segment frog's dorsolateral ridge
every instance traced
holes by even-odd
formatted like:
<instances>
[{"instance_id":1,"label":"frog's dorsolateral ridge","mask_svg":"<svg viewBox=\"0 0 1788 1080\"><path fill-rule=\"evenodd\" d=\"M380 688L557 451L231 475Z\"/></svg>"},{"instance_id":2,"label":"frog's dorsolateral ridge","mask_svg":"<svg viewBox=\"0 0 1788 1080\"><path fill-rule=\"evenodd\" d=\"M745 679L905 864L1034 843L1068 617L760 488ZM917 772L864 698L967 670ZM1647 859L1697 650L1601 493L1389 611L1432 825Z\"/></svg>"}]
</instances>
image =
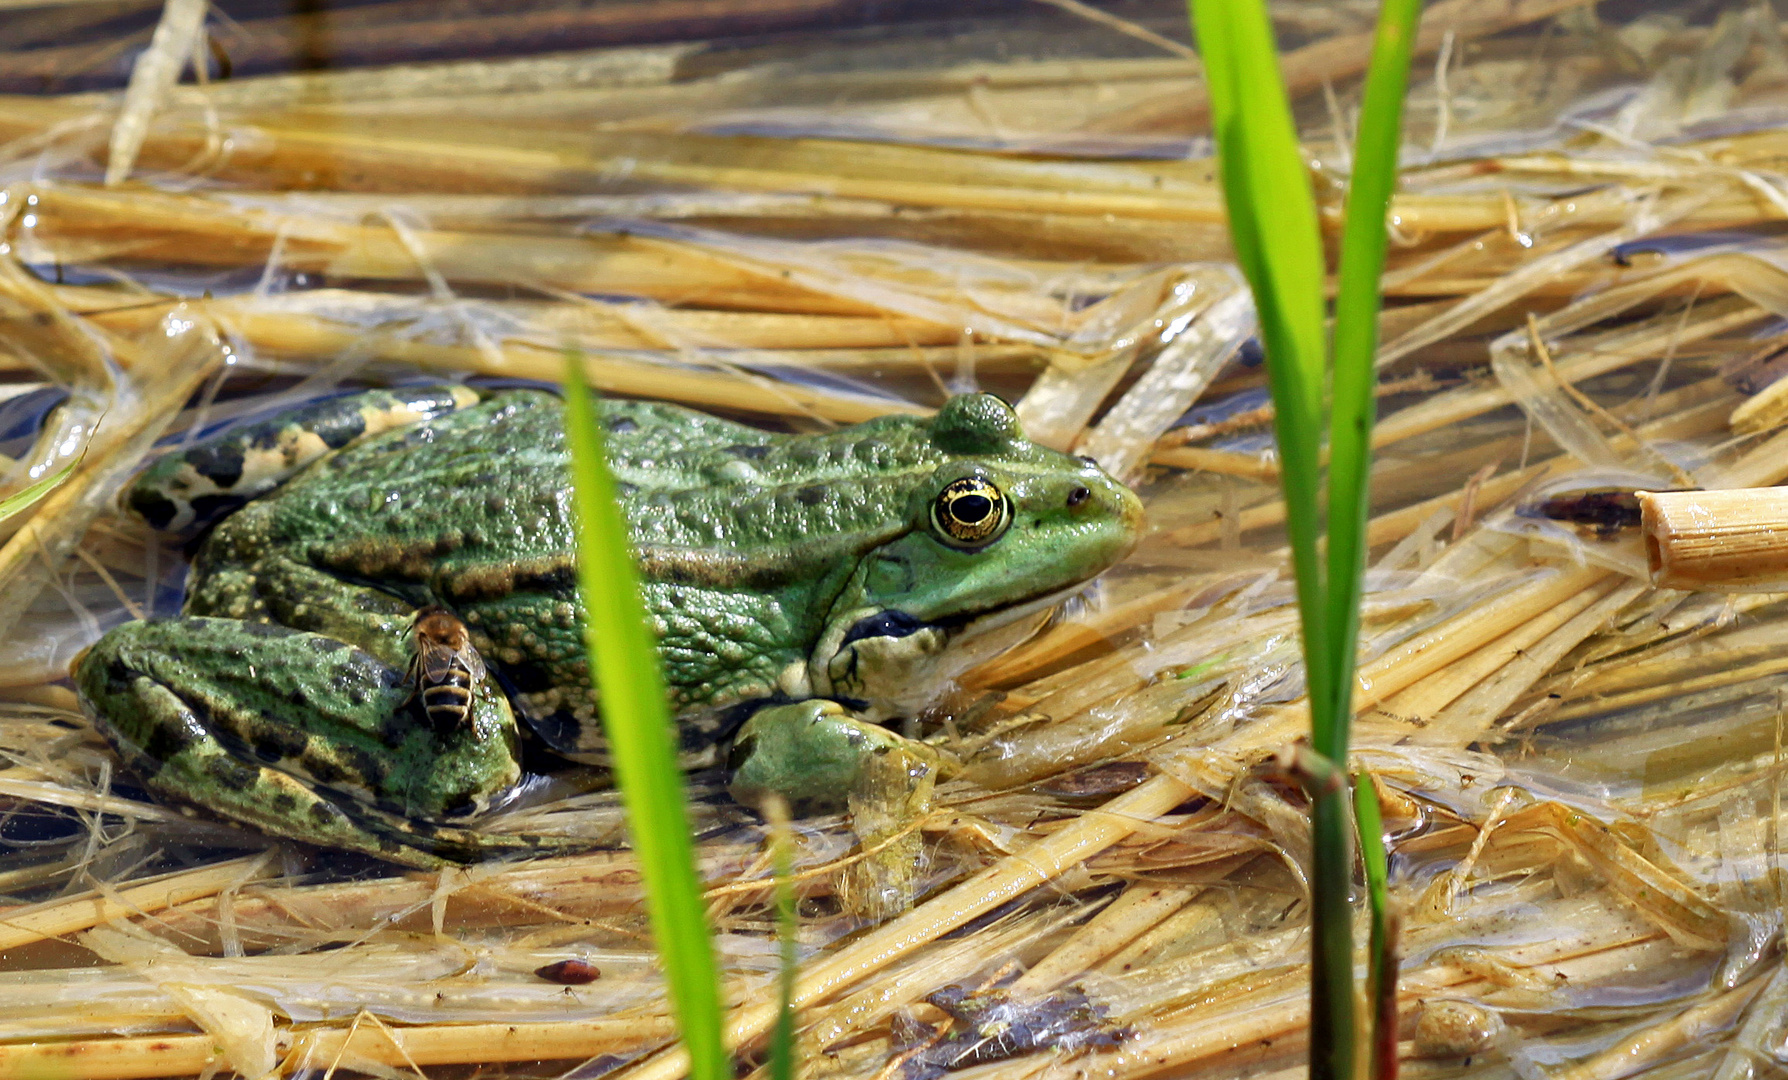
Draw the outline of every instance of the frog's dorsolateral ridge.
<instances>
[{"instance_id":1,"label":"frog's dorsolateral ridge","mask_svg":"<svg viewBox=\"0 0 1788 1080\"><path fill-rule=\"evenodd\" d=\"M470 821L521 779L517 713L531 733L564 757L603 764L605 748L583 648L562 403L548 392L430 387L364 393L325 401L172 453L143 473L126 497L131 508L157 528L190 533L217 521L197 551L182 616L115 627L77 661L76 681L91 713L150 788L275 834L425 867L535 849L527 838L482 835ZM1026 441L1011 407L983 393L952 398L933 418L887 417L821 435L777 435L669 405L608 401L602 416L689 768L727 762L740 798L775 791L803 805L862 808L873 801L907 819L926 805L940 755L876 725L925 707L955 674L1022 639L1055 602L1115 562L1136 541L1142 513L1136 496L1093 464ZM454 640L425 703L416 651Z\"/></svg>"}]
</instances>

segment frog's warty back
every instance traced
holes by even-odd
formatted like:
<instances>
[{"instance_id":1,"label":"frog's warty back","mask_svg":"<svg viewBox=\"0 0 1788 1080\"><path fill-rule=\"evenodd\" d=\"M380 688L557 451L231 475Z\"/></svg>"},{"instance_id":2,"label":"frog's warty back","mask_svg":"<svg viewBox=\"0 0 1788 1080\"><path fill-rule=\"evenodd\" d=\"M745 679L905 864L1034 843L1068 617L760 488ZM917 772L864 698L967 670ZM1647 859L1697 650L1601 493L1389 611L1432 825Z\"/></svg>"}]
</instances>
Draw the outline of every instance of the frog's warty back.
<instances>
[{"instance_id":1,"label":"frog's warty back","mask_svg":"<svg viewBox=\"0 0 1788 1080\"><path fill-rule=\"evenodd\" d=\"M476 391L462 386L431 386L365 392L309 404L255 423L235 427L213 437L166 454L138 476L125 493L124 506L159 531L193 533L252 498L273 489L326 454L373 435L471 405L480 399Z\"/></svg>"}]
</instances>

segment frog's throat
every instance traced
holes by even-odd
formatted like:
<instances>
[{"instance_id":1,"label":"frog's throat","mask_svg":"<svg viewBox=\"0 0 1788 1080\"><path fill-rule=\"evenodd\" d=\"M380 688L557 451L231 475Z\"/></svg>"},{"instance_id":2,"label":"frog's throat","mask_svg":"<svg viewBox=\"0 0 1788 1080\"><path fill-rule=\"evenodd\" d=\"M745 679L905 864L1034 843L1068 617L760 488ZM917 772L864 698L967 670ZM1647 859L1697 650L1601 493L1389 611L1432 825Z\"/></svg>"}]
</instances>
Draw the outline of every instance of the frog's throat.
<instances>
[{"instance_id":1,"label":"frog's throat","mask_svg":"<svg viewBox=\"0 0 1788 1080\"><path fill-rule=\"evenodd\" d=\"M1068 598L1087 589L1087 582L1081 582L1027 602L946 623L923 623L896 609L861 608L834 621L809 658L805 674L811 696L852 699L862 703L866 718L877 721L912 715L931 704L947 681L987 659L1006 651L1034 633L1052 610Z\"/></svg>"}]
</instances>

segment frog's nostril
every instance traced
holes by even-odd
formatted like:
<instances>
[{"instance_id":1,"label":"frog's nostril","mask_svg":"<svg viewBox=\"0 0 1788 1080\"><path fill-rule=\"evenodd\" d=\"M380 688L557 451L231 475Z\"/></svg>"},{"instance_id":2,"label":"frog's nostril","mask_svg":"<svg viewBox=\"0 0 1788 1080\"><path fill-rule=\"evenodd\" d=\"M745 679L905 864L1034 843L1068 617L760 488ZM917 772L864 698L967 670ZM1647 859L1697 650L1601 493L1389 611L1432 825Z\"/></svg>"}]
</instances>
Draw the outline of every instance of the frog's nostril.
<instances>
[{"instance_id":1,"label":"frog's nostril","mask_svg":"<svg viewBox=\"0 0 1788 1080\"><path fill-rule=\"evenodd\" d=\"M1076 486L1069 493L1066 501L1068 508L1075 508L1084 503L1090 496L1090 490L1084 486Z\"/></svg>"}]
</instances>

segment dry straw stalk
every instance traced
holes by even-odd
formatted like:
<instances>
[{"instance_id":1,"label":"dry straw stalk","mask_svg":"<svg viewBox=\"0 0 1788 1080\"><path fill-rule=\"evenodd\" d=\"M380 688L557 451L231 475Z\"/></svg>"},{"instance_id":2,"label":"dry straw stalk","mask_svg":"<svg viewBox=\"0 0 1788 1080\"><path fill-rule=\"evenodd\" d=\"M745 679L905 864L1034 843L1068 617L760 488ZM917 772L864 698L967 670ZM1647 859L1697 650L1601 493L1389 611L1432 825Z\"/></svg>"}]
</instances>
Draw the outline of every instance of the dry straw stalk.
<instances>
[{"instance_id":1,"label":"dry straw stalk","mask_svg":"<svg viewBox=\"0 0 1788 1080\"><path fill-rule=\"evenodd\" d=\"M1737 592L1788 590L1788 487L1702 491L1642 492L1639 496L1648 561L1656 586L1664 588Z\"/></svg>"}]
</instances>

